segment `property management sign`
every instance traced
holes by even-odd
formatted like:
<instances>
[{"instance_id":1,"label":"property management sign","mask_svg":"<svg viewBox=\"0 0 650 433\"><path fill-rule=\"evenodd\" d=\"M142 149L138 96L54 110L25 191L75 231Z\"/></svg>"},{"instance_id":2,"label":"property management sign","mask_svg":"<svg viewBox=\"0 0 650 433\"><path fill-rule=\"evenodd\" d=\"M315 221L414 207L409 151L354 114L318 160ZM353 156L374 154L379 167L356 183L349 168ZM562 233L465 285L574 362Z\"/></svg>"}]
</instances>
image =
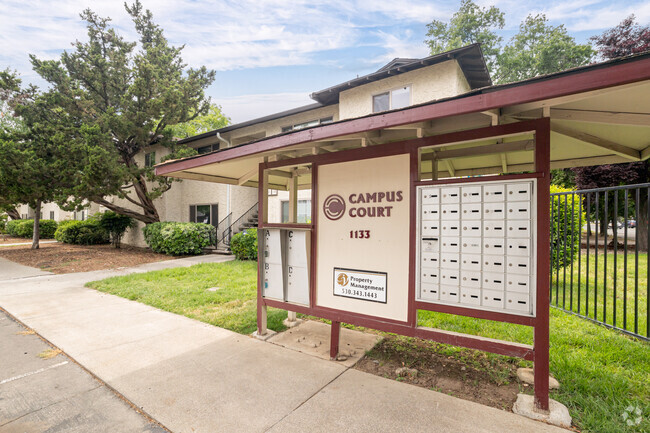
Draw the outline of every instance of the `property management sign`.
<instances>
[{"instance_id":1,"label":"property management sign","mask_svg":"<svg viewBox=\"0 0 650 433\"><path fill-rule=\"evenodd\" d=\"M393 156L321 165L318 170L318 198L316 303L320 306L402 321L407 321L409 253L409 192L410 180L408 155Z\"/></svg>"}]
</instances>

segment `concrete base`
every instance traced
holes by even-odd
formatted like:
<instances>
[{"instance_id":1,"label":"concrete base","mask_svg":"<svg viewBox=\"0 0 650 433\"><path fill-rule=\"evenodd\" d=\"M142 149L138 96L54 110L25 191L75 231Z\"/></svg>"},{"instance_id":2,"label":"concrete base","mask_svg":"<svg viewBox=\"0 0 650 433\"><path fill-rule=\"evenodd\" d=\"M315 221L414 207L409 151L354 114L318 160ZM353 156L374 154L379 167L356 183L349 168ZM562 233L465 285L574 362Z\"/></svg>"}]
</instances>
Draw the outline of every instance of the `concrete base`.
<instances>
[{"instance_id":1,"label":"concrete base","mask_svg":"<svg viewBox=\"0 0 650 433\"><path fill-rule=\"evenodd\" d=\"M259 335L257 330L252 333L251 336L257 339L264 341L266 341L273 337L277 334L277 332L269 329L267 329L267 333L263 335Z\"/></svg>"},{"instance_id":2,"label":"concrete base","mask_svg":"<svg viewBox=\"0 0 650 433\"><path fill-rule=\"evenodd\" d=\"M517 368L517 376L520 381L534 386L534 370L531 368ZM549 389L559 389L560 385L558 381L553 377L549 376Z\"/></svg>"},{"instance_id":3,"label":"concrete base","mask_svg":"<svg viewBox=\"0 0 650 433\"><path fill-rule=\"evenodd\" d=\"M302 319L289 320L289 318L288 318L284 320L283 323L287 328L292 328L297 326L304 322L303 321Z\"/></svg>"},{"instance_id":4,"label":"concrete base","mask_svg":"<svg viewBox=\"0 0 650 433\"><path fill-rule=\"evenodd\" d=\"M330 325L318 321L306 320L300 325L278 334L269 340L272 343L326 360L330 360L330 343L331 329ZM352 330L342 327L340 336L339 355L336 360L344 366L352 366L381 340L381 336Z\"/></svg>"},{"instance_id":5,"label":"concrete base","mask_svg":"<svg viewBox=\"0 0 650 433\"><path fill-rule=\"evenodd\" d=\"M567 429L571 427L572 419L566 406L554 400L550 399L549 404L549 409L548 413L542 412L535 408L533 395L519 394L513 408L513 413L529 418Z\"/></svg>"}]
</instances>

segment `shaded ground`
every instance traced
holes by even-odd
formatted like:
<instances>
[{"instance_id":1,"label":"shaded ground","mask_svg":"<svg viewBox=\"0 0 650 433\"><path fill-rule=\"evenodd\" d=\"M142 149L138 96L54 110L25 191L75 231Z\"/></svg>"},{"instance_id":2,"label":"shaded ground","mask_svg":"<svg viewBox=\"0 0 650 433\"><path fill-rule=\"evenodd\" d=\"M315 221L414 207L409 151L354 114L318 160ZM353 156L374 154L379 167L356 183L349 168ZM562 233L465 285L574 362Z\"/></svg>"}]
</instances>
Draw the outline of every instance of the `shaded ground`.
<instances>
[{"instance_id":1,"label":"shaded ground","mask_svg":"<svg viewBox=\"0 0 650 433\"><path fill-rule=\"evenodd\" d=\"M58 274L137 266L141 264L173 259L173 257L155 253L146 249L123 245L121 249L116 249L110 245L101 245L85 246L53 243L51 244L42 244L38 250L31 250L29 246L8 246L0 249L0 256L17 263L38 268Z\"/></svg>"},{"instance_id":2,"label":"shaded ground","mask_svg":"<svg viewBox=\"0 0 650 433\"><path fill-rule=\"evenodd\" d=\"M408 383L493 407L510 411L519 393L531 388L520 383L516 376L516 370L521 360L504 357L491 357L481 352L467 349L463 350L423 340L387 335L385 339L372 350L354 367L365 372Z\"/></svg>"}]
</instances>

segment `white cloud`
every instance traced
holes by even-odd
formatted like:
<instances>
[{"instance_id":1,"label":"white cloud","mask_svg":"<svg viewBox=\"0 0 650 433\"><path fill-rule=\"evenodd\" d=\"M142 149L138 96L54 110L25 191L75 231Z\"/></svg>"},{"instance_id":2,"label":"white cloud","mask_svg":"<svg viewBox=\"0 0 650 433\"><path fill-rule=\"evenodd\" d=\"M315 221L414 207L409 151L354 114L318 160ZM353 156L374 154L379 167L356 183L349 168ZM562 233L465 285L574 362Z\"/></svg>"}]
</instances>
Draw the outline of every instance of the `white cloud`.
<instances>
[{"instance_id":1,"label":"white cloud","mask_svg":"<svg viewBox=\"0 0 650 433\"><path fill-rule=\"evenodd\" d=\"M223 113L231 119L233 123L239 123L283 111L314 103L309 97L309 93L277 93L273 94L252 94L233 97L221 97L213 101L221 105Z\"/></svg>"}]
</instances>

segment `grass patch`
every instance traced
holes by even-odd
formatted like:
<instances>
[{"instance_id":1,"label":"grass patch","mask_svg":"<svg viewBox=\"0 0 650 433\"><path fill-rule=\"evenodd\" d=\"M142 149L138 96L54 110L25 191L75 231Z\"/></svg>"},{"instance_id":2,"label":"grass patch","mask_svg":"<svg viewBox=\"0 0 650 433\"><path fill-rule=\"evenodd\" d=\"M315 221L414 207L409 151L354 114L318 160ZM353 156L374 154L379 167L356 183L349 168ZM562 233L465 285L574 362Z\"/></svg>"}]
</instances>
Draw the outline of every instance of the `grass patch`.
<instances>
[{"instance_id":1,"label":"grass patch","mask_svg":"<svg viewBox=\"0 0 650 433\"><path fill-rule=\"evenodd\" d=\"M648 310L648 253L638 253L638 272L635 273L635 252L628 253L626 265L624 253L604 253L599 251L597 258L592 251L588 256L584 251L580 258L580 268L579 270L577 256L572 266L554 271L551 276L551 296L552 304L611 325L645 336L650 335L647 318ZM587 256L589 260L589 269L587 269ZM605 268L605 258L608 264Z\"/></svg>"},{"instance_id":2,"label":"grass patch","mask_svg":"<svg viewBox=\"0 0 650 433\"><path fill-rule=\"evenodd\" d=\"M568 314L551 307L550 316L550 372L561 382L561 389L552 392L551 398L559 401L568 407L576 425L584 431L593 432L633 432L650 431L650 345ZM418 317L420 326L439 328L470 334L531 344L533 340L532 328L523 326L462 317L439 313L420 311ZM621 416L629 405L641 407L644 412L642 425L628 427ZM459 356L467 349L449 347L449 353ZM532 364L522 360L520 366L532 366ZM504 358L499 355L490 354L487 358Z\"/></svg>"},{"instance_id":3,"label":"grass patch","mask_svg":"<svg viewBox=\"0 0 650 433\"><path fill-rule=\"evenodd\" d=\"M552 397L568 407L576 425L584 432L633 432L650 431L650 345L568 314L551 307L550 320L551 348L550 354L551 372L561 383L561 389L553 392ZM111 278L86 284L88 287L134 300L162 309L245 334L253 332L256 327L256 262L234 261L216 264L201 264L186 268L179 268ZM419 325L494 338L531 344L533 339L532 329L528 327L437 313L420 311ZM433 346L438 353L454 358L485 372L496 384L507 380L505 365L531 366L529 362L492 354L469 353L467 349L438 344ZM644 411L642 425L628 427L623 419L623 414L629 405L639 407ZM285 329L282 323L287 314L284 310L268 309L268 328L278 331ZM397 350L404 353L404 365L408 365L412 344L407 338L396 338ZM215 291L207 290L217 287Z\"/></svg>"},{"instance_id":4,"label":"grass patch","mask_svg":"<svg viewBox=\"0 0 650 433\"><path fill-rule=\"evenodd\" d=\"M87 287L143 303L167 311L182 315L243 334L249 334L256 330L257 263L250 261L231 261L217 264L200 264L185 268L176 268L111 278L88 283ZM268 328L278 332L286 329L282 322L287 316L287 311L268 308ZM213 291L207 290L216 287L220 289Z\"/></svg>"}]
</instances>

